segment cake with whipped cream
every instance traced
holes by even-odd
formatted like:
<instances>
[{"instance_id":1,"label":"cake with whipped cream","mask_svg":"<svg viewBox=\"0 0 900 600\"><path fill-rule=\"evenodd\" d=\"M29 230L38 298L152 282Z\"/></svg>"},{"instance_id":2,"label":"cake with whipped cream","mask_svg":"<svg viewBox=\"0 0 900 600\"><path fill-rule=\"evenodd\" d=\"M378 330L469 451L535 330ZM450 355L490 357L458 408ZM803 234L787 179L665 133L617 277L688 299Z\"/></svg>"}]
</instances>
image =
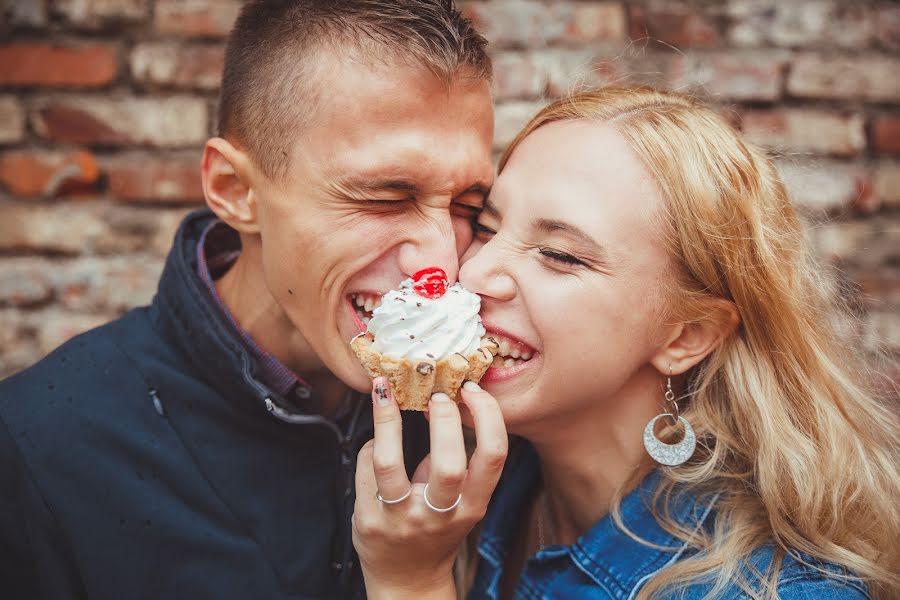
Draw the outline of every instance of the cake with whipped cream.
<instances>
[{"instance_id":1,"label":"cake with whipped cream","mask_svg":"<svg viewBox=\"0 0 900 600\"><path fill-rule=\"evenodd\" d=\"M465 380L479 381L494 359L499 347L486 333L480 318L480 298L457 283L449 287L445 272L436 267L421 271L401 283L399 289L386 293L367 324L367 332L359 334L351 341L351 345L370 377L384 376L388 378L392 392L402 410L427 410L431 394L443 392L456 401L460 387Z\"/></svg>"}]
</instances>

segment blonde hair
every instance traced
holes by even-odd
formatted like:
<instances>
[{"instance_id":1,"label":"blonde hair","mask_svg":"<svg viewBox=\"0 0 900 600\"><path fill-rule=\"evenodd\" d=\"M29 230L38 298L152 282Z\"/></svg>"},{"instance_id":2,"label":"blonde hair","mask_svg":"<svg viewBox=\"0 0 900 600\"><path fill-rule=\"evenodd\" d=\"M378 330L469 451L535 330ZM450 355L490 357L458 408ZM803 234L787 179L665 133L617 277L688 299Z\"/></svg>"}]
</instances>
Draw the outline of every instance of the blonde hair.
<instances>
[{"instance_id":1,"label":"blonde hair","mask_svg":"<svg viewBox=\"0 0 900 600\"><path fill-rule=\"evenodd\" d=\"M620 133L656 180L666 204L659 228L680 271L672 285L669 321L688 322L727 316L716 313L724 298L737 308L742 323L717 349L685 377L683 413L697 432L698 448L690 463L663 471L663 482L652 506L661 525L700 552L657 573L641 590L637 598L649 598L699 580L714 581L711 597L733 582L754 598L775 598L779 567L743 575L744 561L758 547L774 543L779 558L790 549L842 566L865 581L874 598L900 598L900 555L897 538L900 526L900 477L897 446L900 434L896 408L878 400L868 385L860 349L839 325L840 305L830 283L810 251L801 222L769 157L743 140L720 115L687 96L639 87L603 89L581 93L548 105L525 126L501 157L500 171L521 141L536 129L554 121L583 120L607 123ZM689 530L670 519L665 509L678 489L703 497L716 497L715 529L711 533ZM623 526L615 504L612 515Z\"/></svg>"}]
</instances>

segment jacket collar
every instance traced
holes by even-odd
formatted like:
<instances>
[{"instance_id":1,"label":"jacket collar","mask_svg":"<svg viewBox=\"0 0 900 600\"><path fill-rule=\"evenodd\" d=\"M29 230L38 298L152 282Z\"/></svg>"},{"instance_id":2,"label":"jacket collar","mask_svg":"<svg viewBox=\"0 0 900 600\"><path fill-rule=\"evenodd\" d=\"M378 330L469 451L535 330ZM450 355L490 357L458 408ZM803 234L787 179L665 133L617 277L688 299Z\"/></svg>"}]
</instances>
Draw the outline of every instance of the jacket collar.
<instances>
[{"instance_id":1,"label":"jacket collar","mask_svg":"<svg viewBox=\"0 0 900 600\"><path fill-rule=\"evenodd\" d=\"M650 577L690 551L688 545L663 528L654 516L653 499L661 480L661 471L654 471L620 502L620 514L625 527L644 543L637 541L616 524L611 515L606 515L570 546L549 546L539 551L533 558L538 561L568 556L577 568L604 588L613 591L616 597L631 598ZM522 514L528 503L522 500L532 497L539 482L539 460L531 444L523 443L505 471L486 516L479 546L479 554L494 567L501 571L512 533L522 522ZM691 530L702 528L709 519L716 498L697 498L685 489L676 489L665 506L672 520Z\"/></svg>"},{"instance_id":2,"label":"jacket collar","mask_svg":"<svg viewBox=\"0 0 900 600\"><path fill-rule=\"evenodd\" d=\"M233 400L241 408L255 412L262 408L281 420L293 423L313 423L327 426L340 436L340 430L331 420L315 415L295 413L281 396L264 383L260 376L258 362L250 352L234 326L197 273L198 247L206 230L217 219L211 211L204 209L189 214L180 225L164 268L152 307L157 328L163 336L180 350L185 358L222 397Z\"/></svg>"}]
</instances>

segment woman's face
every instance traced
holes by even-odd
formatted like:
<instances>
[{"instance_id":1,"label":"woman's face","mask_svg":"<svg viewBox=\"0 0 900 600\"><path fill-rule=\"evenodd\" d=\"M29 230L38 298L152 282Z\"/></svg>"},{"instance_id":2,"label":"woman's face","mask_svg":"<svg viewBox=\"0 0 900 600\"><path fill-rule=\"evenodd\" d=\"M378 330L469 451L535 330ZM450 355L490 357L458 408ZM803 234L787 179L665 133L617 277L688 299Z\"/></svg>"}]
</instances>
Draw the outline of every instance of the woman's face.
<instances>
[{"instance_id":1,"label":"woman's face","mask_svg":"<svg viewBox=\"0 0 900 600\"><path fill-rule=\"evenodd\" d=\"M665 288L672 279L666 272L670 263L653 225L663 205L659 189L618 132L608 125L584 121L562 121L543 126L528 136L517 148L493 187L487 207L477 221L474 243L465 255L459 278L464 287L482 295L482 316L488 331L498 338L504 358L486 373L481 384L500 401L509 430L518 433L528 431L533 423L553 423L567 415L573 419L633 394L634 380L650 376L649 360L662 348L664 334L661 318Z\"/></svg>"}]
</instances>

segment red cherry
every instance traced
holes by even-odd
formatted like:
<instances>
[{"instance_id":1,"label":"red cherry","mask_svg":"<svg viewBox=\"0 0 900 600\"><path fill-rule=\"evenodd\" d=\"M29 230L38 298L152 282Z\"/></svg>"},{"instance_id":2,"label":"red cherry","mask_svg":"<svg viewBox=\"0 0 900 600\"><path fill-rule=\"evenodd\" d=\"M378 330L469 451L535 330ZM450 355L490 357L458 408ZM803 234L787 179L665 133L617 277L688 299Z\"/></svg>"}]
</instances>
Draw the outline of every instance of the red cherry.
<instances>
[{"instance_id":1,"label":"red cherry","mask_svg":"<svg viewBox=\"0 0 900 600\"><path fill-rule=\"evenodd\" d=\"M430 299L435 299L439 298L445 294L448 282L446 274L443 270L437 267L431 267L419 271L413 275L414 280L413 289L419 296Z\"/></svg>"}]
</instances>

